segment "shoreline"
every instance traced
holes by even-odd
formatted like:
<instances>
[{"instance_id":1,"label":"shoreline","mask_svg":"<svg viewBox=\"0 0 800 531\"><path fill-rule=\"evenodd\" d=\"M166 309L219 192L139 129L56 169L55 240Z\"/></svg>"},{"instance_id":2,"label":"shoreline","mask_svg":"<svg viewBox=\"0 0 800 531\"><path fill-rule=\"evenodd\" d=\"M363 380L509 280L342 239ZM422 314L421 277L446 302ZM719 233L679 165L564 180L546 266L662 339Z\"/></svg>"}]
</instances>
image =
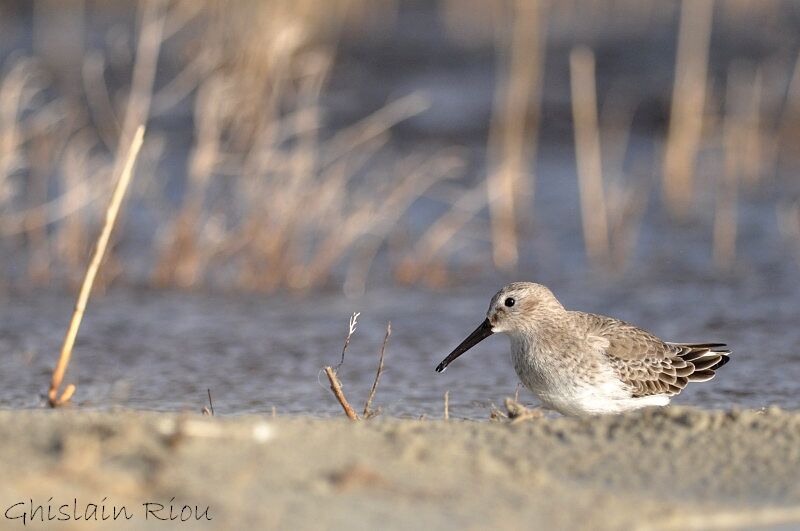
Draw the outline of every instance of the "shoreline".
<instances>
[{"instance_id":1,"label":"shoreline","mask_svg":"<svg viewBox=\"0 0 800 531\"><path fill-rule=\"evenodd\" d=\"M800 523L800 411L769 410L713 411L673 407L596 418L541 418L516 424L461 420L411 420L380 417L355 423L342 418L236 416L210 417L193 414L125 411L42 410L0 411L0 424L5 435L0 442L0 463L10 480L0 485L0 518L22 529L20 514L28 514L27 527L69 522L81 528L94 508L95 526L111 525L141 528L154 523L142 505L148 503L174 522L213 528L259 524L268 527L324 527L418 529L420 525L439 528L488 527L575 527L591 522L593 528L677 529L691 527L715 528ZM123 521L100 519L122 505L131 516ZM46 520L68 504L71 518Z\"/></svg>"}]
</instances>

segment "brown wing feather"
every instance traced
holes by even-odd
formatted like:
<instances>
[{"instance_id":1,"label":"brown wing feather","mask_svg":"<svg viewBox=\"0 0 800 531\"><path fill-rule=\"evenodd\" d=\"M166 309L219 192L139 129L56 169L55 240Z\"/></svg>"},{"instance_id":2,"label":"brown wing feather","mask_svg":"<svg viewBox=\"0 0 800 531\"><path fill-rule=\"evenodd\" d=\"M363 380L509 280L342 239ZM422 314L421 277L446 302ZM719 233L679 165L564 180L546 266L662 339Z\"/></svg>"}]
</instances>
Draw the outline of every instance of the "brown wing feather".
<instances>
[{"instance_id":1,"label":"brown wing feather","mask_svg":"<svg viewBox=\"0 0 800 531\"><path fill-rule=\"evenodd\" d=\"M588 337L599 346L622 381L629 385L632 397L639 397L660 394L674 396L681 392L689 382L710 380L714 375L716 370L728 362L730 351L726 345L720 343L688 344L667 343L647 331L620 320L592 314L583 314L576 312L586 324Z\"/></svg>"}]
</instances>

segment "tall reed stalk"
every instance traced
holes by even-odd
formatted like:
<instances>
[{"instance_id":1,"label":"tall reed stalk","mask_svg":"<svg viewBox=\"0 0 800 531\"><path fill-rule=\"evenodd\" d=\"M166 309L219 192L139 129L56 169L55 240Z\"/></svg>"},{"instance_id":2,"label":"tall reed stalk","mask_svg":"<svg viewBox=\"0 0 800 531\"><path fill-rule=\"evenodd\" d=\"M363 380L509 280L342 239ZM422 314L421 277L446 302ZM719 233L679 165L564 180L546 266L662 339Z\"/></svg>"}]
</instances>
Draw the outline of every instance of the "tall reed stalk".
<instances>
[{"instance_id":1,"label":"tall reed stalk","mask_svg":"<svg viewBox=\"0 0 800 531\"><path fill-rule=\"evenodd\" d=\"M747 155L743 152L748 142L749 101L747 87L753 80L753 76L748 74L748 69L740 62L734 62L728 70L724 115L722 129L723 169L716 177L715 205L713 231L713 258L716 269L725 272L730 271L734 265L736 250L738 206L738 191L740 178Z\"/></svg>"},{"instance_id":2,"label":"tall reed stalk","mask_svg":"<svg viewBox=\"0 0 800 531\"><path fill-rule=\"evenodd\" d=\"M98 272L124 197L133 174L134 165L143 141L144 131L144 126L139 126L135 133L126 156L121 158L120 173L107 210L104 223L80 289L75 307L64 339L59 357L51 378L51 382L48 394L48 401L51 407L55 407L66 404L75 392L75 385L71 384L66 387L63 393L59 396L58 392L69 363L79 328Z\"/></svg>"},{"instance_id":3,"label":"tall reed stalk","mask_svg":"<svg viewBox=\"0 0 800 531\"><path fill-rule=\"evenodd\" d=\"M509 24L499 24L496 31L497 63L497 78L489 143L488 202L491 216L493 255L495 266L505 269L514 267L518 259L518 224L522 221L529 221L535 184L534 170L531 161L535 159L539 116L541 104L541 88L545 42L544 38L543 3L539 0L513 0L508 3L501 3L496 15L499 20L510 23L510 40L505 35Z\"/></svg>"},{"instance_id":4,"label":"tall reed stalk","mask_svg":"<svg viewBox=\"0 0 800 531\"><path fill-rule=\"evenodd\" d=\"M713 0L682 0L671 111L663 165L663 187L664 199L671 214L680 219L686 219L693 206L695 162L701 144L707 83L708 57L714 5Z\"/></svg>"},{"instance_id":5,"label":"tall reed stalk","mask_svg":"<svg viewBox=\"0 0 800 531\"><path fill-rule=\"evenodd\" d=\"M570 55L571 88L576 157L578 173L582 224L587 256L591 262L608 265L610 260L609 232L603 176L602 159L598 119L595 72L595 60L593 52L587 48L575 48Z\"/></svg>"}]
</instances>

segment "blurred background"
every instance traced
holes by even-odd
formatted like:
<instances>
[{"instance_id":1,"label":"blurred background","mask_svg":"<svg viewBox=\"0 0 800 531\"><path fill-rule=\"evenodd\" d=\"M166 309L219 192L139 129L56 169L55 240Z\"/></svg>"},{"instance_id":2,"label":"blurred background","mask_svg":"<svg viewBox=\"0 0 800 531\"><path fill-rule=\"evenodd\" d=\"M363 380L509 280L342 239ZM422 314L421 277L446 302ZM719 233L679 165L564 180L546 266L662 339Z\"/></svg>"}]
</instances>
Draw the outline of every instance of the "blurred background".
<instances>
[{"instance_id":1,"label":"blurred background","mask_svg":"<svg viewBox=\"0 0 800 531\"><path fill-rule=\"evenodd\" d=\"M196 1L107 2L40 0L1 3L0 237L4 285L62 285L80 280L111 189L110 171L118 144L141 121L148 121L149 135L127 214L103 273L104 280L185 288L204 286L261 291L345 286L356 294L372 283L401 282L440 285L496 269L535 275L540 268L599 269L617 275L625 268L681 267L700 274L712 271L734 273L795 259L800 241L796 140L800 129L799 6L794 2L751 0L550 2L543 0L469 1Z\"/></svg>"},{"instance_id":2,"label":"blurred background","mask_svg":"<svg viewBox=\"0 0 800 531\"><path fill-rule=\"evenodd\" d=\"M0 339L21 365L16 382L31 363L48 367L62 332L50 328L68 315L69 297L79 283L105 213L116 155L124 151L138 123L147 122L148 132L131 189L95 289L123 285L147 298L143 317L131 305L131 292L97 302L132 328L88 320L88 348L112 374L119 362L103 351L121 352L125 332L133 342L145 336L168 352L185 347L183 340L209 334L198 346L198 366L229 375L231 385L242 385L242 367L304 382L336 351L354 304L373 310L367 336L379 344L386 318L408 324L394 330L409 373L385 379L400 412L424 411L449 386L459 385L453 372L408 394L407 381L416 381L479 321L490 296L503 281L527 279L547 283L566 304L630 319L674 340L726 340L756 356L709 395L690 395L716 404L777 402L796 406L800 232L800 3L776 0L369 0L171 1L5 0L0 3L0 297L8 296ZM490 382L480 359L464 360L461 374L476 394L450 400L467 413L514 390L514 372L502 362ZM126 383L123 403L157 407L183 403L152 390L179 384L191 395L207 385L184 379L178 365L146 392L130 382L130 372L97 380ZM285 391L254 399L230 399L231 408L260 410L270 403L304 412ZM233 329L250 320L254 336L234 345L218 343ZM48 339L31 340L21 329L37 322ZM181 322L156 340L165 317ZM370 378L370 365L342 378ZM210 292L230 297L222 304L199 294ZM94 395L105 399L117 392L98 386ZM30 401L31 379L16 399Z\"/></svg>"}]
</instances>

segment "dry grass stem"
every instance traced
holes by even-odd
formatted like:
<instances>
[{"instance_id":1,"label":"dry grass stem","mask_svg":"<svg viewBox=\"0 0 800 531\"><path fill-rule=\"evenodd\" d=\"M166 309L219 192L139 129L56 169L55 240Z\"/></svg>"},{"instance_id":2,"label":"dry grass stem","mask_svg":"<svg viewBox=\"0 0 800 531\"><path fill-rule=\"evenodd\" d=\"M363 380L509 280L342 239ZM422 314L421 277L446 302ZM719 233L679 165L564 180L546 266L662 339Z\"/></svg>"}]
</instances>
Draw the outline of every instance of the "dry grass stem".
<instances>
[{"instance_id":1,"label":"dry grass stem","mask_svg":"<svg viewBox=\"0 0 800 531\"><path fill-rule=\"evenodd\" d=\"M541 409L530 409L514 399L507 397L504 402L507 412L507 417L510 421L511 424L517 424L529 420L542 418L544 415Z\"/></svg>"},{"instance_id":2,"label":"dry grass stem","mask_svg":"<svg viewBox=\"0 0 800 531\"><path fill-rule=\"evenodd\" d=\"M345 339L342 350L340 362L336 365L335 370L337 370L343 365L347 349L349 346L351 338L357 328L357 320L360 315L360 312L354 312L351 316L349 320L348 327L348 332Z\"/></svg>"},{"instance_id":3,"label":"dry grass stem","mask_svg":"<svg viewBox=\"0 0 800 531\"><path fill-rule=\"evenodd\" d=\"M334 395L342 407L347 417L351 420L355 421L360 420L359 417L347 400L342 389L341 383L338 378L334 369L327 365L324 370L329 380L331 389Z\"/></svg>"},{"instance_id":4,"label":"dry grass stem","mask_svg":"<svg viewBox=\"0 0 800 531\"><path fill-rule=\"evenodd\" d=\"M327 366L323 368L329 380L331 389L344 411L348 418L352 420L360 420L360 418L348 401L342 389L341 382L336 374L338 370L344 362L344 357L352 336L356 329L357 323L357 319L360 313L356 312L350 317L348 332L343 348L341 362L334 368ZM384 358L392 330L390 321L387 326L379 357L379 363L376 371L376 375L366 400L363 411L363 418L367 419L376 415L380 412L380 408L373 410L371 406L377 391L380 380L384 370Z\"/></svg>"},{"instance_id":5,"label":"dry grass stem","mask_svg":"<svg viewBox=\"0 0 800 531\"><path fill-rule=\"evenodd\" d=\"M669 126L663 165L663 188L665 201L671 213L679 219L685 219L691 209L694 196L694 168L697 154L700 149L706 93L709 46L713 15L713 0L682 0L675 77Z\"/></svg>"},{"instance_id":6,"label":"dry grass stem","mask_svg":"<svg viewBox=\"0 0 800 531\"><path fill-rule=\"evenodd\" d=\"M378 414L379 410L374 411L371 409L371 405L374 399L384 367L384 358L386 349L391 333L391 322L388 322L384 339L382 345L379 358L379 362L374 381L372 385L364 407L363 414L364 418L370 418Z\"/></svg>"},{"instance_id":7,"label":"dry grass stem","mask_svg":"<svg viewBox=\"0 0 800 531\"><path fill-rule=\"evenodd\" d=\"M637 101L626 84L624 88L609 91L601 108L599 119L602 142L602 162L604 191L606 195L608 226L608 237L610 249L610 272L617 275L623 273L627 265L637 237L646 208L654 169L649 161L643 161L637 157L633 168L629 171L625 168L632 135L631 132Z\"/></svg>"},{"instance_id":8,"label":"dry grass stem","mask_svg":"<svg viewBox=\"0 0 800 531\"><path fill-rule=\"evenodd\" d=\"M573 123L576 150L582 223L587 255L592 263L608 266L610 255L609 233L604 186L596 94L595 69L595 61L593 52L586 48L577 48L570 53L571 88L573 112Z\"/></svg>"},{"instance_id":9,"label":"dry grass stem","mask_svg":"<svg viewBox=\"0 0 800 531\"><path fill-rule=\"evenodd\" d=\"M444 397L444 419L445 421L449 420L449 390L445 392Z\"/></svg>"},{"instance_id":10,"label":"dry grass stem","mask_svg":"<svg viewBox=\"0 0 800 531\"><path fill-rule=\"evenodd\" d=\"M203 415L211 416L215 416L212 398L210 389L207 389L208 399L208 406L204 406L202 410Z\"/></svg>"},{"instance_id":11,"label":"dry grass stem","mask_svg":"<svg viewBox=\"0 0 800 531\"><path fill-rule=\"evenodd\" d=\"M107 245L122 202L133 174L134 165L143 141L144 131L144 126L140 126L136 131L130 146L123 166L106 213L105 222L97 241L94 253L83 280L73 314L65 336L60 355L52 376L48 397L48 401L51 407L62 405L68 402L75 389L73 385L68 386L59 398L58 392L68 365L76 338L95 279L104 256Z\"/></svg>"},{"instance_id":12,"label":"dry grass stem","mask_svg":"<svg viewBox=\"0 0 800 531\"><path fill-rule=\"evenodd\" d=\"M748 84L751 88L749 96L744 104L746 117L743 124L743 140L740 166L741 170L741 180L748 190L755 190L759 184L764 173L770 149L766 141L767 137L764 128L762 112L764 93L764 75L762 67L757 67Z\"/></svg>"},{"instance_id":13,"label":"dry grass stem","mask_svg":"<svg viewBox=\"0 0 800 531\"><path fill-rule=\"evenodd\" d=\"M535 155L545 42L541 12L543 3L536 0L515 0L503 5L496 17L511 24L511 39L506 43L505 28L498 25L496 32L499 66L489 144L490 169L487 179L487 194L491 216L493 255L495 265L504 269L514 267L518 259L518 242L517 225L521 219L528 221L535 181L531 173L530 161Z\"/></svg>"},{"instance_id":14,"label":"dry grass stem","mask_svg":"<svg viewBox=\"0 0 800 531\"><path fill-rule=\"evenodd\" d=\"M743 149L748 141L748 133L745 122L748 120L746 107L748 99L744 90L748 83L748 77L744 66L740 63L734 63L729 69L728 75L725 112L722 129L723 156L724 160L723 170L716 178L717 188L715 199L713 234L713 258L715 267L722 272L731 270L735 261L737 232L737 207L739 182L742 169Z\"/></svg>"},{"instance_id":15,"label":"dry grass stem","mask_svg":"<svg viewBox=\"0 0 800 531\"><path fill-rule=\"evenodd\" d=\"M141 28L137 43L136 58L133 69L130 93L122 123L117 152L121 152L126 141L131 138L139 125L147 122L160 49L162 44L166 5L166 0L146 0L140 3L141 19Z\"/></svg>"},{"instance_id":16,"label":"dry grass stem","mask_svg":"<svg viewBox=\"0 0 800 531\"><path fill-rule=\"evenodd\" d=\"M339 364L334 368L327 366L323 368L329 380L331 390L343 409L348 418L352 420L360 420L359 417L347 400L342 389L341 383L337 376L336 371L343 365L347 349L349 346L351 338L357 327L357 320L361 312L354 312L351 316L348 323L348 332L343 347Z\"/></svg>"}]
</instances>

